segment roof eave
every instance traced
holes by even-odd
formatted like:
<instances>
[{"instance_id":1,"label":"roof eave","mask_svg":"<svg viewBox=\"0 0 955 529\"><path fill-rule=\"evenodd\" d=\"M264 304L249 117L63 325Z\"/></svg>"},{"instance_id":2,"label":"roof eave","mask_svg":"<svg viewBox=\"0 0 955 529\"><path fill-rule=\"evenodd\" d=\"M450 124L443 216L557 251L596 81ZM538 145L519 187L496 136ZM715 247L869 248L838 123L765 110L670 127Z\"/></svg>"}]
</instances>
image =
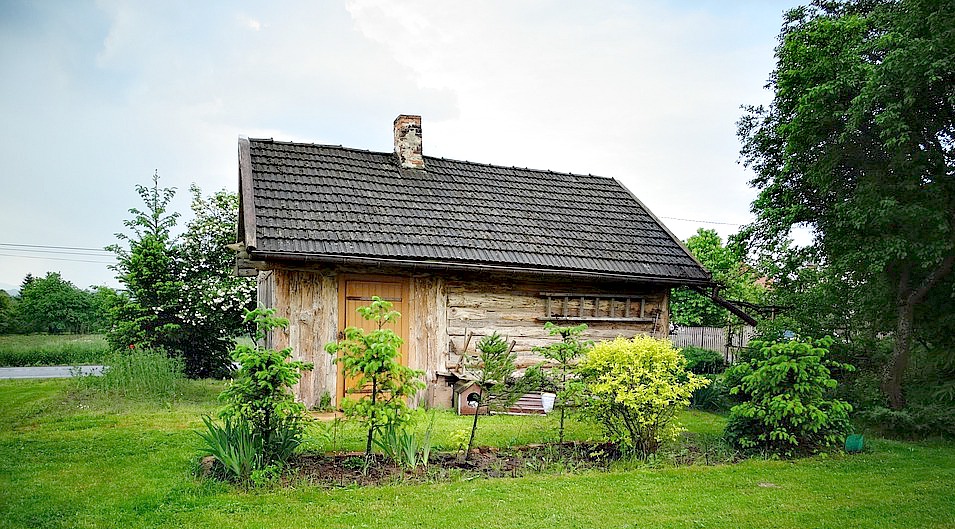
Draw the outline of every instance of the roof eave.
<instances>
[{"instance_id":1,"label":"roof eave","mask_svg":"<svg viewBox=\"0 0 955 529\"><path fill-rule=\"evenodd\" d=\"M256 248L256 226L255 222L256 216L254 198L253 178L250 139L240 135L238 148L239 168L239 213L238 242L243 244L246 250L250 252Z\"/></svg>"},{"instance_id":2,"label":"roof eave","mask_svg":"<svg viewBox=\"0 0 955 529\"><path fill-rule=\"evenodd\" d=\"M567 269L539 268L501 263L481 263L399 258L375 257L348 255L250 251L251 257L256 260L289 262L290 261L347 265L366 265L377 266L388 265L404 268L440 271L507 272L603 280L648 283L660 283L672 286L710 286L714 283L708 278L702 279L685 278Z\"/></svg>"}]
</instances>

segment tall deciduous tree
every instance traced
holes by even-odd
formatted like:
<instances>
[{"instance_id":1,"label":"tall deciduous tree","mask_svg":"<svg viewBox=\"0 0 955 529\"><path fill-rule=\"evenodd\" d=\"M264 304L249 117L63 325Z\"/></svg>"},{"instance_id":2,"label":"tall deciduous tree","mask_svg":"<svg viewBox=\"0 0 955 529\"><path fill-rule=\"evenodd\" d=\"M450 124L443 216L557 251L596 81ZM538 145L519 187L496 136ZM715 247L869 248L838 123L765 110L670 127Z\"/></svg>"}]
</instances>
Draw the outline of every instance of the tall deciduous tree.
<instances>
[{"instance_id":1,"label":"tall deciduous tree","mask_svg":"<svg viewBox=\"0 0 955 529\"><path fill-rule=\"evenodd\" d=\"M29 281L24 281L17 305L17 315L23 332L68 333L79 333L93 330L97 317L92 293L80 289L62 278L59 273L49 272L45 277L37 278L30 276Z\"/></svg>"},{"instance_id":2,"label":"tall deciduous tree","mask_svg":"<svg viewBox=\"0 0 955 529\"><path fill-rule=\"evenodd\" d=\"M4 290L0 290L0 334L7 334L14 333L18 328L16 312L16 300L12 297Z\"/></svg>"},{"instance_id":3,"label":"tall deciduous tree","mask_svg":"<svg viewBox=\"0 0 955 529\"><path fill-rule=\"evenodd\" d=\"M255 289L255 278L239 277L233 272L235 254L226 248L237 241L238 195L221 190L205 198L197 185L190 186L192 218L187 224L178 246L180 280L185 287L178 294L179 314L184 323L183 331L192 345L206 352L204 356L224 362L228 360L232 345L231 338L244 333L244 312L254 309Z\"/></svg>"},{"instance_id":4,"label":"tall deciduous tree","mask_svg":"<svg viewBox=\"0 0 955 529\"><path fill-rule=\"evenodd\" d=\"M821 0L787 13L776 52L778 63L768 82L775 95L769 108L752 107L740 123L743 159L757 174L751 183L761 191L752 208L758 219L743 231L748 240L767 252L779 252L793 226L810 226L815 236L809 251L817 264L828 269L828 278L865 294L867 301L855 309L865 311L874 332L892 333L894 351L885 366L882 387L891 407L898 409L905 404L901 381L908 364L913 334L938 315L918 309L941 288L949 288L955 255L955 3L935 0L871 0L854 2Z\"/></svg>"}]
</instances>

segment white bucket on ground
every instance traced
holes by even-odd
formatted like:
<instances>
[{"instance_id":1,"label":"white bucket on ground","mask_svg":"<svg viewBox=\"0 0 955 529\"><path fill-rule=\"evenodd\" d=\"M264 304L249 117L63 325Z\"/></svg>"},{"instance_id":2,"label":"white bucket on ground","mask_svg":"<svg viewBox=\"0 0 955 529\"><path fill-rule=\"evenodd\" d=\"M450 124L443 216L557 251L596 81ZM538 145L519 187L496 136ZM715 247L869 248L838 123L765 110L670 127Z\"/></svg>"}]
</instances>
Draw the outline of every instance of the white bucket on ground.
<instances>
[{"instance_id":1,"label":"white bucket on ground","mask_svg":"<svg viewBox=\"0 0 955 529\"><path fill-rule=\"evenodd\" d=\"M543 409L545 414L549 413L553 410L556 398L556 394L547 392L543 392L541 395L541 401Z\"/></svg>"}]
</instances>

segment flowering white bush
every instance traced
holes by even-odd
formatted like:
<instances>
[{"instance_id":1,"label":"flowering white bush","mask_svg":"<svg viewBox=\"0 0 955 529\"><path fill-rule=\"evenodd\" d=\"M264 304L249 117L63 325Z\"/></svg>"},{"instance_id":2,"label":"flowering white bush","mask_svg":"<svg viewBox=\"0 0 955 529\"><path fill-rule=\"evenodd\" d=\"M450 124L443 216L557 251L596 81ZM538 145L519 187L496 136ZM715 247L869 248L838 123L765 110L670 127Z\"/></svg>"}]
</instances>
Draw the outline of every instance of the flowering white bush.
<instances>
[{"instance_id":1,"label":"flowering white bush","mask_svg":"<svg viewBox=\"0 0 955 529\"><path fill-rule=\"evenodd\" d=\"M114 349L161 348L171 355L183 357L188 375L194 377L226 376L231 364L228 352L234 347L232 338L243 332L244 310L254 306L255 281L251 278L240 278L233 274L234 253L225 246L235 242L238 210L238 197L223 190L204 198L196 185L191 186L193 219L187 223L185 233L178 240L169 232L176 224L179 213L166 214L166 208L176 190L158 188L158 176L154 176L153 188L136 186L146 205L146 211L131 208L134 218L125 222L133 235L118 234L119 238L128 242L128 249L116 244L110 247L118 255L117 278L126 286L126 296L112 312L112 329L107 335Z\"/></svg>"}]
</instances>

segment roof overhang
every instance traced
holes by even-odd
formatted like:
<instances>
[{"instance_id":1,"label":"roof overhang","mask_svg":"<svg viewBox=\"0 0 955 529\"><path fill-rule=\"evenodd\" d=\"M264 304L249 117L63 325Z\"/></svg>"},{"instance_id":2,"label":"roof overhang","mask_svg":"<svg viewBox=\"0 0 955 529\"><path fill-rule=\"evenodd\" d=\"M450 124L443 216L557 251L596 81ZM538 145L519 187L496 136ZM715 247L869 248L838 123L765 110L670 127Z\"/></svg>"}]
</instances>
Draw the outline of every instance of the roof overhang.
<instances>
[{"instance_id":1,"label":"roof overhang","mask_svg":"<svg viewBox=\"0 0 955 529\"><path fill-rule=\"evenodd\" d=\"M736 304L732 301L722 298L715 289L705 289L700 286L693 286L692 289L698 293L710 299L719 306L724 308L741 319L748 324L754 326L758 324L757 320L751 316Z\"/></svg>"},{"instance_id":2,"label":"roof overhang","mask_svg":"<svg viewBox=\"0 0 955 529\"><path fill-rule=\"evenodd\" d=\"M671 287L688 286L704 287L715 286L710 279L691 279L581 270L540 268L502 263L488 263L441 261L434 260L360 256L350 255L287 253L249 250L249 255L252 260L291 263L320 263L336 265L390 266L415 270L476 272L499 272L583 279L640 283L649 283L664 284Z\"/></svg>"}]
</instances>

